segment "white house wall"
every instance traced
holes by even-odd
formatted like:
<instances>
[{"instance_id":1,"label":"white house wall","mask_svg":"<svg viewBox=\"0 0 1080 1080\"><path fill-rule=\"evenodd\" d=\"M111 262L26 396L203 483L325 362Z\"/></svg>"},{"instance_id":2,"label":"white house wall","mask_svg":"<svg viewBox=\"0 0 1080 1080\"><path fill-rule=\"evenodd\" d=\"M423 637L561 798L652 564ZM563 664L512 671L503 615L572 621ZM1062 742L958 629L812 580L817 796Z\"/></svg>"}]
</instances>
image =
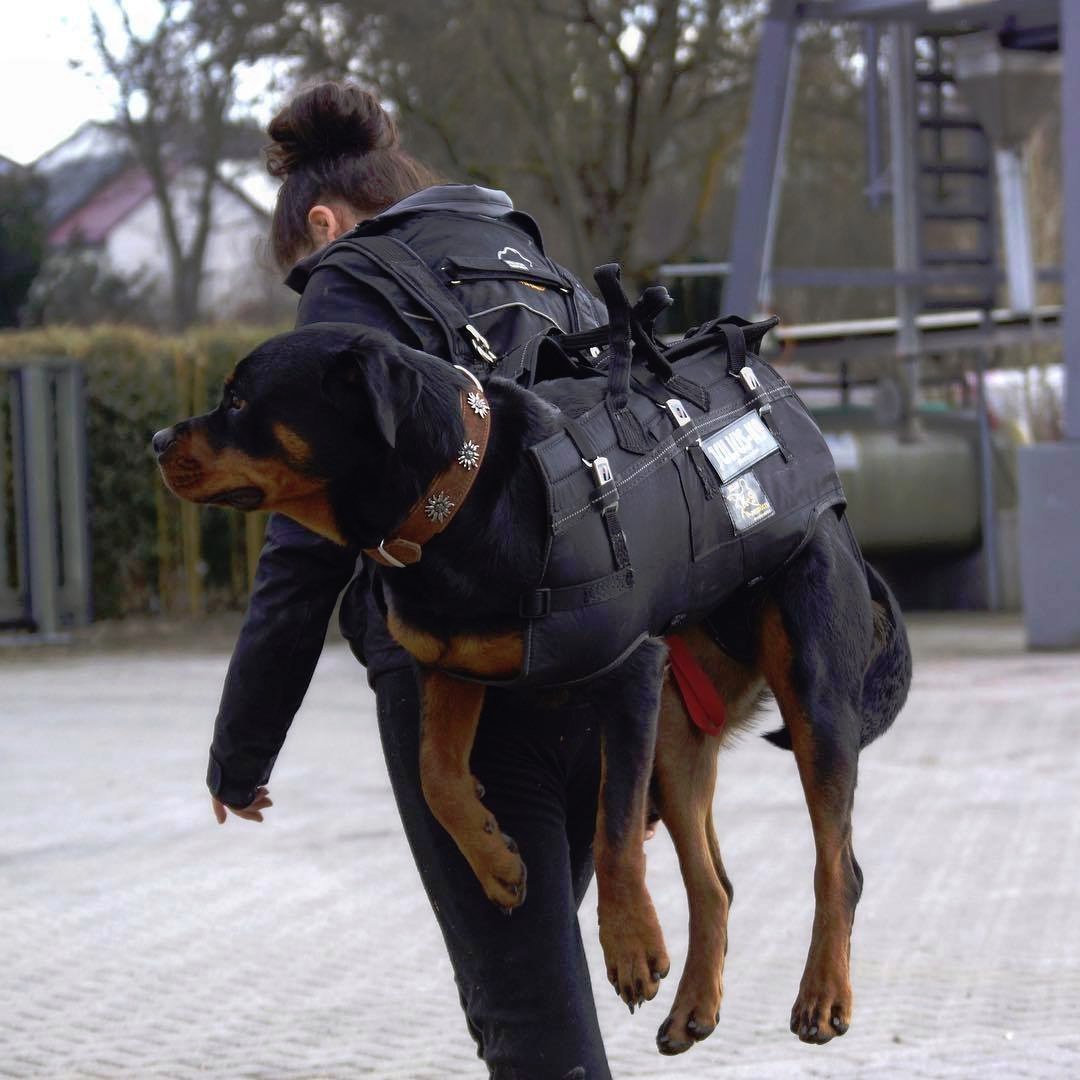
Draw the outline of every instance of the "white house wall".
<instances>
[{"instance_id":1,"label":"white house wall","mask_svg":"<svg viewBox=\"0 0 1080 1080\"><path fill-rule=\"evenodd\" d=\"M203 315L226 320L264 305L287 292L277 281L262 254L268 222L244 200L221 186L214 190L211 233L208 240L200 305ZM144 201L111 230L105 244L105 253L112 270L143 285L155 281L163 303L167 302L169 275L168 249L157 201L151 198ZM198 177L194 171L179 176L174 182L174 209L184 246L188 245L195 226Z\"/></svg>"}]
</instances>

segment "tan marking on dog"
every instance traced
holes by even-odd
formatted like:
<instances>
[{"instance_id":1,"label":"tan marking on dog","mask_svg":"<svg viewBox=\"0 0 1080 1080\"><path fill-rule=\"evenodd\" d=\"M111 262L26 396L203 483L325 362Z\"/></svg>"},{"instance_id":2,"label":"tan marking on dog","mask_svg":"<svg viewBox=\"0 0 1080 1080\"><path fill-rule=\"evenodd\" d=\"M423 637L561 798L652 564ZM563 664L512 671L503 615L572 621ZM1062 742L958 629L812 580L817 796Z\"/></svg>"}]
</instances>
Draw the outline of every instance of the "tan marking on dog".
<instances>
[{"instance_id":1,"label":"tan marking on dog","mask_svg":"<svg viewBox=\"0 0 1080 1080\"><path fill-rule=\"evenodd\" d=\"M388 611L387 625L392 636L422 664L450 672L456 672L480 678L509 678L520 673L523 664L524 646L522 634L516 632L488 635L456 635L444 638L414 627L403 621L391 605Z\"/></svg>"},{"instance_id":2,"label":"tan marking on dog","mask_svg":"<svg viewBox=\"0 0 1080 1080\"><path fill-rule=\"evenodd\" d=\"M658 809L676 849L688 899L689 915L689 940L687 956L676 994L658 1041L661 1052L670 1055L684 1052L713 1031L723 996L723 969L727 949L730 882L724 869L712 819L718 750L730 741L732 734L749 723L766 685L760 674L727 656L705 631L693 626L678 633L725 702L725 726L718 736L707 735L692 722L670 669L665 675L653 777Z\"/></svg>"},{"instance_id":3,"label":"tan marking on dog","mask_svg":"<svg viewBox=\"0 0 1080 1080\"><path fill-rule=\"evenodd\" d=\"M329 502L325 481L309 476L280 460L256 458L234 448L215 451L210 445L200 424L194 422L180 437L160 467L166 485L177 496L198 503L206 503L227 492L241 487L255 487L264 494L258 509L280 512L322 536L343 545L345 541Z\"/></svg>"},{"instance_id":4,"label":"tan marking on dog","mask_svg":"<svg viewBox=\"0 0 1080 1080\"><path fill-rule=\"evenodd\" d=\"M762 667L779 707L790 737L809 811L816 846L815 887L815 912L810 946L798 994L791 1014L791 1029L807 1042L825 1042L848 1029L854 1002L850 979L850 938L857 897L851 894L852 862L850 805L837 805L834 792L818 775L812 724L794 684L792 674L793 648L778 610L772 606L764 612L761 624ZM815 1029L814 1034L802 1036L803 1027Z\"/></svg>"},{"instance_id":5,"label":"tan marking on dog","mask_svg":"<svg viewBox=\"0 0 1080 1080\"><path fill-rule=\"evenodd\" d=\"M272 427L273 434L288 456L289 460L299 467L304 468L310 465L312 458L311 447L303 437L282 422L275 422Z\"/></svg>"},{"instance_id":6,"label":"tan marking on dog","mask_svg":"<svg viewBox=\"0 0 1080 1080\"><path fill-rule=\"evenodd\" d=\"M648 798L647 785L642 785L629 810L628 826L618 843L614 843L606 823L607 743L602 743L600 790L594 836L594 858L596 871L598 928L608 979L622 1000L633 1011L638 1004L656 997L662 979L669 973L670 965L663 934L645 879L644 830Z\"/></svg>"},{"instance_id":7,"label":"tan marking on dog","mask_svg":"<svg viewBox=\"0 0 1080 1080\"><path fill-rule=\"evenodd\" d=\"M422 790L432 813L452 837L473 870L488 898L508 912L519 905L525 898L525 867L513 841L502 833L495 819L479 799L477 782L470 772L469 762L485 694L484 685L464 682L440 671L430 670L424 673L421 686L422 710L420 773Z\"/></svg>"}]
</instances>

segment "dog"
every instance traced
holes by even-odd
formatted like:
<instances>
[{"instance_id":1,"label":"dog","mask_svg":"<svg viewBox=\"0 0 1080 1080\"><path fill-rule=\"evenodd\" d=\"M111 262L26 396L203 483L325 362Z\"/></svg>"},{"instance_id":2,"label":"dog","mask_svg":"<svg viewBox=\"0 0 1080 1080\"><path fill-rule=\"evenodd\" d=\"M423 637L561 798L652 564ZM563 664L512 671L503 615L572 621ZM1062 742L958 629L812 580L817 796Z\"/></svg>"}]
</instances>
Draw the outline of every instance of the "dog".
<instances>
[{"instance_id":1,"label":"dog","mask_svg":"<svg viewBox=\"0 0 1080 1080\"><path fill-rule=\"evenodd\" d=\"M333 542L364 547L380 565L390 632L418 661L422 686L421 780L430 809L458 844L490 900L509 911L526 899L523 857L485 808L468 763L487 681L507 679L522 667L522 637L516 599L537 581L544 559L546 510L539 478L524 451L560 429L561 413L579 414L600 400L602 380L560 378L527 389L493 376L481 386L471 374L360 325L316 324L272 338L236 364L215 410L156 433L152 443L164 481L177 496L199 503L281 512ZM677 1055L711 1034L718 1021L732 888L722 862L711 815L718 749L750 722L761 699L772 691L785 727L765 737L795 754L816 841L815 914L807 961L790 1019L791 1030L804 1042L824 1043L848 1030L852 1015L849 955L852 920L864 881L852 847L851 819L859 751L891 725L906 697L911 675L910 650L896 601L882 579L864 563L842 515L829 511L793 560L761 584L742 589L704 622L681 629L676 636L722 697L728 714L722 735L707 734L692 723L666 665L664 642L649 637L613 672L585 684L603 723L602 777L594 846L600 936L609 979L629 1009L655 996L670 966L660 926L645 884L643 842L650 801L664 822L676 847L688 896L691 941L674 1002L657 1035L659 1051ZM467 473L447 495L446 476Z\"/></svg>"}]
</instances>

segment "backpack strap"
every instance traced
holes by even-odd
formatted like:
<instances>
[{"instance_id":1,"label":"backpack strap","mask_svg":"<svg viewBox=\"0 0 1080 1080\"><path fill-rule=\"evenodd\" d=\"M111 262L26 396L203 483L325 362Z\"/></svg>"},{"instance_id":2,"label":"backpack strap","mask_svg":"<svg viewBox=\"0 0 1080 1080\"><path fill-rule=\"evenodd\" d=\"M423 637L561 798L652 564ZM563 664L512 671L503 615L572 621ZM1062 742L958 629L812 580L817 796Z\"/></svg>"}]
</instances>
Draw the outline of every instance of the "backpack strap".
<instances>
[{"instance_id":1,"label":"backpack strap","mask_svg":"<svg viewBox=\"0 0 1080 1080\"><path fill-rule=\"evenodd\" d=\"M469 315L449 288L417 253L405 243L392 237L377 235L350 237L349 245L365 254L433 317L445 336L452 359L459 363L475 365L478 359L490 368L497 364L499 359L482 333L471 323Z\"/></svg>"}]
</instances>

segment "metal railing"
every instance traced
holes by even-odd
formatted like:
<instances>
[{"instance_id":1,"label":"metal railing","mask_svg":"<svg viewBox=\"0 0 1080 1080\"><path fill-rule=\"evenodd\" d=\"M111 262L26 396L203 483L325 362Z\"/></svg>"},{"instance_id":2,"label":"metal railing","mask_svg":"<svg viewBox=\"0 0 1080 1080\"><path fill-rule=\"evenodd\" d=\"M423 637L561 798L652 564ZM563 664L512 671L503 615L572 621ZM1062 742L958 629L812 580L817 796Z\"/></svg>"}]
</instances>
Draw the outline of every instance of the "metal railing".
<instances>
[{"instance_id":1,"label":"metal railing","mask_svg":"<svg viewBox=\"0 0 1080 1080\"><path fill-rule=\"evenodd\" d=\"M69 361L37 358L0 368L0 629L30 631L47 639L90 621L90 571L88 523L85 400L82 367Z\"/></svg>"}]
</instances>

